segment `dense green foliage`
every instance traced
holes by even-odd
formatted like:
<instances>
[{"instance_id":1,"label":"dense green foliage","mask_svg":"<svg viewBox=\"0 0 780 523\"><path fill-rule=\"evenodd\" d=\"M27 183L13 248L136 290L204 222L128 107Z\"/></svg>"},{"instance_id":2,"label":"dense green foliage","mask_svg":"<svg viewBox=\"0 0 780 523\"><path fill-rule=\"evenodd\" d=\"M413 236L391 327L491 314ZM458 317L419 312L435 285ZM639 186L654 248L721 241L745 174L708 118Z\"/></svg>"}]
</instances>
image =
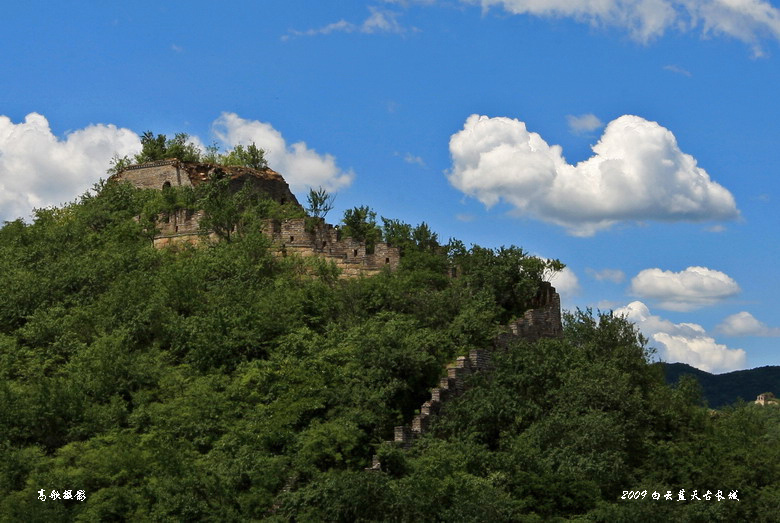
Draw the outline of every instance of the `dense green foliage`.
<instances>
[{"instance_id":1,"label":"dense green foliage","mask_svg":"<svg viewBox=\"0 0 780 523\"><path fill-rule=\"evenodd\" d=\"M366 253L373 253L375 244L382 240L382 232L376 222L376 213L367 206L361 206L347 209L342 220L343 226L343 234L356 240L366 243Z\"/></svg>"},{"instance_id":2,"label":"dense green foliage","mask_svg":"<svg viewBox=\"0 0 780 523\"><path fill-rule=\"evenodd\" d=\"M112 175L120 172L130 165L172 159L177 159L184 162L203 162L216 164L224 166L242 166L257 169L264 169L268 166L264 150L257 147L255 143L245 146L240 144L222 154L216 144L206 147L205 152L195 143L190 140L190 136L185 133L177 133L172 139L163 134L155 134L149 130L141 136L141 151L132 157L115 155L107 172Z\"/></svg>"},{"instance_id":3,"label":"dense green foliage","mask_svg":"<svg viewBox=\"0 0 780 523\"><path fill-rule=\"evenodd\" d=\"M672 390L665 385L659 369L648 364L644 342L624 319L581 312L567 317L565 339L515 345L495 355L495 372L475 375L470 390L448 406L431 431L407 453L385 446L394 426L409 421L451 359L476 347L489 347L501 324L522 311L546 273L562 265L533 258L517 247L495 250L440 243L428 227L387 220L379 233L406 247L400 270L369 278L339 280L336 268L320 260L273 256L267 239L252 223L270 212L269 203L239 194L226 198L217 181L204 193L142 191L111 182L64 209L36 210L34 223L7 222L0 233L0 521L217 521L278 520L513 521L579 517L602 521L739 520L770 521L780 504L780 409L743 405L710 416L689 381ZM208 197L216 207L234 205L240 224L231 240L175 250L153 250L154 216L163 209L209 206ZM687 503L619 500L623 489L676 490L738 489L741 501ZM87 500L38 500L38 490L84 489ZM377 449L385 466L383 472L364 471ZM458 267L458 279L446 276L451 267Z\"/></svg>"},{"instance_id":4,"label":"dense green foliage","mask_svg":"<svg viewBox=\"0 0 780 523\"><path fill-rule=\"evenodd\" d=\"M142 150L134 157L135 163L143 163L175 158L185 162L195 162L200 160L201 156L201 151L197 145L189 141L189 136L185 133L178 133L172 138L167 138L166 135L160 134L155 136L153 132L147 131L141 137Z\"/></svg>"}]
</instances>

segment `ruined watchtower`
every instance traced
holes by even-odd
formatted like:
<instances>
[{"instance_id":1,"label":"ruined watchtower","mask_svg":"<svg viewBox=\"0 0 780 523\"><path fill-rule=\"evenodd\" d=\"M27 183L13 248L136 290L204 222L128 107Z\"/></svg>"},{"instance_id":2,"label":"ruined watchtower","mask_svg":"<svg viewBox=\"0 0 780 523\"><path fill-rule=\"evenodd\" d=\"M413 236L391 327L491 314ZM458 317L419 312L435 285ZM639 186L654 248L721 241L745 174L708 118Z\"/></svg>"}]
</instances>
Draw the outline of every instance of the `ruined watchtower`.
<instances>
[{"instance_id":1,"label":"ruined watchtower","mask_svg":"<svg viewBox=\"0 0 780 523\"><path fill-rule=\"evenodd\" d=\"M285 220L267 219L262 228L274 243L276 255L285 256L293 253L302 256L319 256L333 262L341 269L343 277L377 274L385 268L396 269L401 261L399 248L381 242L376 244L373 252L367 252L366 243L348 237L342 238L339 229L320 220L307 222L306 218L295 218ZM230 190L239 191L247 184L259 193L281 204L292 205L304 210L282 176L268 167L261 170L238 166L223 166L206 163L183 162L173 159L130 166L111 178L118 181L126 181L139 188L162 190L168 187L194 187L207 182L217 170L230 176ZM203 217L202 211L190 211L183 209L160 217L157 226L160 232L153 240L154 246L159 248L179 244L199 244L203 238L199 223Z\"/></svg>"},{"instance_id":2,"label":"ruined watchtower","mask_svg":"<svg viewBox=\"0 0 780 523\"><path fill-rule=\"evenodd\" d=\"M280 174L267 167L261 170L240 166L223 166L207 163L183 162L176 159L165 160L130 166L115 175L113 179L120 181L127 181L136 187L143 189L154 189L161 190L167 187L195 187L208 181L213 174L218 170L230 177L230 186L232 190L237 191L244 187L247 182L253 188L281 204L290 204L301 207L296 198L290 190L288 184Z\"/></svg>"}]
</instances>

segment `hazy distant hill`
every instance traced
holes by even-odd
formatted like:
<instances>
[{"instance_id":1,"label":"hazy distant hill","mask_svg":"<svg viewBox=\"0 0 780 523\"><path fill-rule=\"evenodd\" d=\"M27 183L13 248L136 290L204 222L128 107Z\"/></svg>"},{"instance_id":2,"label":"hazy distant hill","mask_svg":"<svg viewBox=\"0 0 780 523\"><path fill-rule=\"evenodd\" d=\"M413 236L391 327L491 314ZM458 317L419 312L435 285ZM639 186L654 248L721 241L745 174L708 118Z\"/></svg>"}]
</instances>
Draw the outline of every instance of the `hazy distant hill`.
<instances>
[{"instance_id":1,"label":"hazy distant hill","mask_svg":"<svg viewBox=\"0 0 780 523\"><path fill-rule=\"evenodd\" d=\"M667 383L675 384L682 375L689 374L695 377L701 385L709 407L718 408L731 404L741 398L746 401L754 401L757 395L766 392L773 392L780 395L780 366L768 366L716 375L705 372L683 363L663 363Z\"/></svg>"}]
</instances>

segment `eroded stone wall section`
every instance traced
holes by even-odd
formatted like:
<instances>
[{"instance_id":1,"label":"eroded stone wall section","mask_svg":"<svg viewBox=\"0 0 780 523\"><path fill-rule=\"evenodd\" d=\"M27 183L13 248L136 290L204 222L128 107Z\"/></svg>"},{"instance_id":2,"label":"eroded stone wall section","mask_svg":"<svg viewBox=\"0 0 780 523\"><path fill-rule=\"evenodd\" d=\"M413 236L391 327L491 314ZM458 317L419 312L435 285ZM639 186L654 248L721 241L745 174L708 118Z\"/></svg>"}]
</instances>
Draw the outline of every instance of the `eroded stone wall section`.
<instances>
[{"instance_id":1,"label":"eroded stone wall section","mask_svg":"<svg viewBox=\"0 0 780 523\"><path fill-rule=\"evenodd\" d=\"M509 332L499 337L498 341L500 345L507 335L506 342L518 337L533 342L542 338L553 338L560 337L563 331L562 326L560 303L560 297L549 282L542 282L538 292L531 302L531 308L525 312L522 317L508 324Z\"/></svg>"},{"instance_id":2,"label":"eroded stone wall section","mask_svg":"<svg viewBox=\"0 0 780 523\"><path fill-rule=\"evenodd\" d=\"M189 176L185 173L183 178L179 160L165 160L160 161L131 166L114 176L113 178L120 181L127 181L136 187L143 189L152 189L161 190L165 185L177 187L180 186L192 186Z\"/></svg>"},{"instance_id":3,"label":"eroded stone wall section","mask_svg":"<svg viewBox=\"0 0 780 523\"><path fill-rule=\"evenodd\" d=\"M220 172L229 177L231 190L236 191L242 189L247 183L253 189L282 204L289 204L302 208L282 176L268 167L260 170L239 166L223 166L207 163L183 162L175 159L171 159L130 166L110 178L114 181L126 181L139 188L161 190L168 186L175 187L194 187L207 182L214 173Z\"/></svg>"},{"instance_id":4,"label":"eroded stone wall section","mask_svg":"<svg viewBox=\"0 0 780 523\"><path fill-rule=\"evenodd\" d=\"M342 238L338 228L321 220L314 221L303 218L285 220L270 219L265 221L263 229L275 244L275 249L285 255L296 254L303 256L319 256L335 263L345 277L376 274L385 268L396 270L400 263L400 249L385 243L376 243L373 253L367 254L365 243L349 237Z\"/></svg>"}]
</instances>

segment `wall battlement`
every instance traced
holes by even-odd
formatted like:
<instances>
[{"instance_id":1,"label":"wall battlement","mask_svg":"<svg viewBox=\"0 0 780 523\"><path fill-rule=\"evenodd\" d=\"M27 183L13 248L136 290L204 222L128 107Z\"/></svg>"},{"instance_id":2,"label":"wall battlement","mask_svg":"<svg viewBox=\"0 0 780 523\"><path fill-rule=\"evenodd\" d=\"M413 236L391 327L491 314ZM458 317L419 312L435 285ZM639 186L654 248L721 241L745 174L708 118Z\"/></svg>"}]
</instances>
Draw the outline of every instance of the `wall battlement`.
<instances>
[{"instance_id":1,"label":"wall battlement","mask_svg":"<svg viewBox=\"0 0 780 523\"><path fill-rule=\"evenodd\" d=\"M347 277L376 274L384 268L396 269L400 263L400 250L388 244L380 242L375 245L373 253L366 253L366 243L349 237L342 238L338 228L321 220L314 222L307 230L307 221L304 217L295 219L281 220L268 219L264 225L264 230L284 256L293 252L303 256L319 256L335 263L342 271L342 275Z\"/></svg>"},{"instance_id":2,"label":"wall battlement","mask_svg":"<svg viewBox=\"0 0 780 523\"><path fill-rule=\"evenodd\" d=\"M323 221L317 222L307 230L306 217L284 220L267 219L262 225L263 231L273 241L275 255L282 256L296 254L303 257L310 256L318 256L333 262L342 272L342 277L352 277L377 274L386 267L394 270L400 265L400 249L385 243L376 243L373 253L366 253L366 244L349 237L342 238L339 229ZM200 230L200 221L203 217L202 211L191 212L184 210L179 210L162 219L158 224L161 232L153 240L154 246L158 248L174 245L196 245L205 239ZM216 239L215 234L205 236L211 239Z\"/></svg>"}]
</instances>

